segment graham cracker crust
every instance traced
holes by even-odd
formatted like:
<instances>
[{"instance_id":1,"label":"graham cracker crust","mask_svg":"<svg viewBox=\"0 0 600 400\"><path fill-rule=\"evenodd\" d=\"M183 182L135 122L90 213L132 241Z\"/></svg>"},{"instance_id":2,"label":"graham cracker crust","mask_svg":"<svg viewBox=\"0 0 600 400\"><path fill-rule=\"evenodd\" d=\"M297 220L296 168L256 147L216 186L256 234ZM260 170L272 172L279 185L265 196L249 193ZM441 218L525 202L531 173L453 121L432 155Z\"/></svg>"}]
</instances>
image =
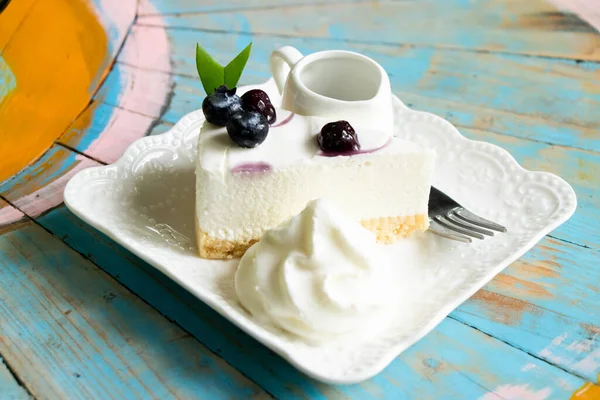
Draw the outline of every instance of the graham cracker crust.
<instances>
[{"instance_id":1,"label":"graham cracker crust","mask_svg":"<svg viewBox=\"0 0 600 400\"><path fill-rule=\"evenodd\" d=\"M378 242L386 244L392 243L402 238L406 238L416 231L424 231L428 229L429 222L427 213L409 216L391 217L370 219L361 221L361 225L367 229L375 233ZM254 243L258 242L259 238L240 241L232 241L211 237L200 229L197 217L195 219L197 244L200 256L207 259L229 259L241 257Z\"/></svg>"},{"instance_id":2,"label":"graham cracker crust","mask_svg":"<svg viewBox=\"0 0 600 400\"><path fill-rule=\"evenodd\" d=\"M429 226L428 213L409 216L378 218L361 221L361 225L365 228L375 233L379 243L390 244L398 240L409 236L416 231L426 231Z\"/></svg>"},{"instance_id":3,"label":"graham cracker crust","mask_svg":"<svg viewBox=\"0 0 600 400\"><path fill-rule=\"evenodd\" d=\"M200 229L197 216L195 219L197 247L198 247L200 257L207 259L229 259L241 257L254 243L258 242L260 238L240 241L232 241L211 237Z\"/></svg>"}]
</instances>

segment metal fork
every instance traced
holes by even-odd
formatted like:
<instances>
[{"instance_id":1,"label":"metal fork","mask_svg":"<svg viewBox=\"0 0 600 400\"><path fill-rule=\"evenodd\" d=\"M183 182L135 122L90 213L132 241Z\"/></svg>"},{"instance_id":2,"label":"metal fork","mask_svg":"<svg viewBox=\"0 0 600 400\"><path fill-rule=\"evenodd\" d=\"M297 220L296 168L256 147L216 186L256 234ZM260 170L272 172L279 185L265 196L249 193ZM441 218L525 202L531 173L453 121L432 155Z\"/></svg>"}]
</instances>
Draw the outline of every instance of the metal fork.
<instances>
[{"instance_id":1,"label":"metal fork","mask_svg":"<svg viewBox=\"0 0 600 400\"><path fill-rule=\"evenodd\" d=\"M508 230L503 226L483 218L467 210L451 198L436 188L431 187L429 199L429 205L428 209L430 226L429 230L436 234L446 238L467 243L471 243L473 238L484 239L484 235L493 236L495 231L500 232L505 232Z\"/></svg>"}]
</instances>

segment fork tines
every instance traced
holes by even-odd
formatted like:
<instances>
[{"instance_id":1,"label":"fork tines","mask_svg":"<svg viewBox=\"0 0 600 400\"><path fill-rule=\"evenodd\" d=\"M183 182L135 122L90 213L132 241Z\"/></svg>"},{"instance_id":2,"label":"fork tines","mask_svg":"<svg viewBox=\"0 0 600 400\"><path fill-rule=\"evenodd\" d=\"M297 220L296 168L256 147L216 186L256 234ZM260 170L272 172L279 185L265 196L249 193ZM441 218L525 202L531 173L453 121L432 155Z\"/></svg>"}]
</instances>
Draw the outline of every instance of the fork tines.
<instances>
[{"instance_id":1,"label":"fork tines","mask_svg":"<svg viewBox=\"0 0 600 400\"><path fill-rule=\"evenodd\" d=\"M429 206L430 230L439 235L450 239L468 243L472 243L472 238L482 239L486 236L494 236L494 231L501 232L507 232L505 227L494 222L481 217L467 210L447 195L434 187L431 187L429 202Z\"/></svg>"}]
</instances>

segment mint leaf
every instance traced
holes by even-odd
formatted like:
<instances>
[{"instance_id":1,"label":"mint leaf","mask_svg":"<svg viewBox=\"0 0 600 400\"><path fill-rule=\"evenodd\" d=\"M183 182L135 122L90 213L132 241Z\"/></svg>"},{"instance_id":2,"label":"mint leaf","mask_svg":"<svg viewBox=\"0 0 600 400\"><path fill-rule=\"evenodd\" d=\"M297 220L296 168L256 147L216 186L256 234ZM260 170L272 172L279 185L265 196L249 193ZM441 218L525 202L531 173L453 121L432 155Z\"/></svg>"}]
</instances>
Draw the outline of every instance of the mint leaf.
<instances>
[{"instance_id":1,"label":"mint leaf","mask_svg":"<svg viewBox=\"0 0 600 400\"><path fill-rule=\"evenodd\" d=\"M237 85L250 54L252 43L251 43L241 52L225 67L220 64L203 48L198 43L196 49L196 63L198 74L201 80L204 89L207 95L211 94L219 87L224 84L230 89L234 88Z\"/></svg>"},{"instance_id":2,"label":"mint leaf","mask_svg":"<svg viewBox=\"0 0 600 400\"><path fill-rule=\"evenodd\" d=\"M207 51L198 44L197 43L196 52L196 64L198 73L204 89L207 95L211 94L220 86L225 82L225 71L222 65L217 62Z\"/></svg>"},{"instance_id":3,"label":"mint leaf","mask_svg":"<svg viewBox=\"0 0 600 400\"><path fill-rule=\"evenodd\" d=\"M248 60L251 51L252 41L224 68L224 83L228 88L232 88L236 86L242 74L244 68Z\"/></svg>"}]
</instances>

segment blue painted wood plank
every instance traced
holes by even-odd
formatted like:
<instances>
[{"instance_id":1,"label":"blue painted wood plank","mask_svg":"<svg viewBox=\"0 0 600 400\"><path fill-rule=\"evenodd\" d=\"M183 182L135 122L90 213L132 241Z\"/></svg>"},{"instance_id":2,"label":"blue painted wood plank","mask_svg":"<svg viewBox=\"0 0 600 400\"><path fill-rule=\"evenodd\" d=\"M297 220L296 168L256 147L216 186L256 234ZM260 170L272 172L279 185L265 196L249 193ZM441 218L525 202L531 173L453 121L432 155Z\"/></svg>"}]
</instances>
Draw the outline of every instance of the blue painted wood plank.
<instances>
[{"instance_id":1,"label":"blue painted wood plank","mask_svg":"<svg viewBox=\"0 0 600 400\"><path fill-rule=\"evenodd\" d=\"M276 8L286 5L309 4L321 2L323 0L230 0L226 2L215 2L211 0L140 0L138 11L138 15L174 14L187 13L224 11L233 12L240 9L259 8ZM357 3L361 1L355 0L350 2ZM362 0L366 2L371 0Z\"/></svg>"},{"instance_id":2,"label":"blue painted wood plank","mask_svg":"<svg viewBox=\"0 0 600 400\"><path fill-rule=\"evenodd\" d=\"M551 234L554 237L598 250L600 250L600 201L599 183L600 171L600 153L562 147L539 142L525 141L521 139L479 130L460 128L460 130L470 138L491 142L509 151L525 168L550 172L557 174L571 184L577 194L578 204L575 214L564 224L554 230Z\"/></svg>"},{"instance_id":3,"label":"blue painted wood plank","mask_svg":"<svg viewBox=\"0 0 600 400\"><path fill-rule=\"evenodd\" d=\"M3 359L0 356L0 399L5 400L22 400L31 399L26 389L21 386L17 381L5 364Z\"/></svg>"},{"instance_id":4,"label":"blue painted wood plank","mask_svg":"<svg viewBox=\"0 0 600 400\"><path fill-rule=\"evenodd\" d=\"M547 239L500 274L485 287L451 314L453 318L465 323L570 372L595 382L600 373L600 317L598 301L598 273L592 269L600 256L598 252ZM560 257L553 261L548 258L558 253ZM580 272L573 272L576 267Z\"/></svg>"},{"instance_id":5,"label":"blue painted wood plank","mask_svg":"<svg viewBox=\"0 0 600 400\"><path fill-rule=\"evenodd\" d=\"M180 13L164 15L142 16L136 22L141 25L164 26L171 28L208 30L266 35L322 38L340 41L404 44L477 50L600 61L600 53L594 50L600 46L600 35L592 27L569 12L561 13L552 3L541 0L518 1L496 0L484 0L472 2L446 0L442 1L399 1L350 3L344 2L322 2L310 5L294 4L283 7L248 8L234 12L200 13Z\"/></svg>"},{"instance_id":6,"label":"blue painted wood plank","mask_svg":"<svg viewBox=\"0 0 600 400\"><path fill-rule=\"evenodd\" d=\"M266 394L176 325L170 322L91 263L70 249L62 242L32 222L5 233L0 238L0 352L36 398L189 398L197 396L207 398L267 398Z\"/></svg>"},{"instance_id":7,"label":"blue painted wood plank","mask_svg":"<svg viewBox=\"0 0 600 400\"><path fill-rule=\"evenodd\" d=\"M521 387L525 384L542 391L546 388L564 394L574 391L582 381L568 374L559 374L561 379L571 382L564 387L550 383L557 372L546 368L547 364L454 321L447 321L397 360L380 375L360 385L346 386L323 385L301 375L282 359L265 348L159 272L79 220L66 209L61 206L38 219L41 224L78 251L85 254L135 293L175 321L235 367L278 398L302 398L302 394L316 398L412 398L417 392L422 399L439 398L440 393L448 393L448 398L476 398L505 384ZM548 379L537 380L526 374L519 374L520 369L529 364L535 365L538 373ZM495 352L511 354L512 360L504 369L497 369ZM452 366L446 365L441 373L439 366L446 362ZM431 376L439 373L435 380Z\"/></svg>"}]
</instances>

